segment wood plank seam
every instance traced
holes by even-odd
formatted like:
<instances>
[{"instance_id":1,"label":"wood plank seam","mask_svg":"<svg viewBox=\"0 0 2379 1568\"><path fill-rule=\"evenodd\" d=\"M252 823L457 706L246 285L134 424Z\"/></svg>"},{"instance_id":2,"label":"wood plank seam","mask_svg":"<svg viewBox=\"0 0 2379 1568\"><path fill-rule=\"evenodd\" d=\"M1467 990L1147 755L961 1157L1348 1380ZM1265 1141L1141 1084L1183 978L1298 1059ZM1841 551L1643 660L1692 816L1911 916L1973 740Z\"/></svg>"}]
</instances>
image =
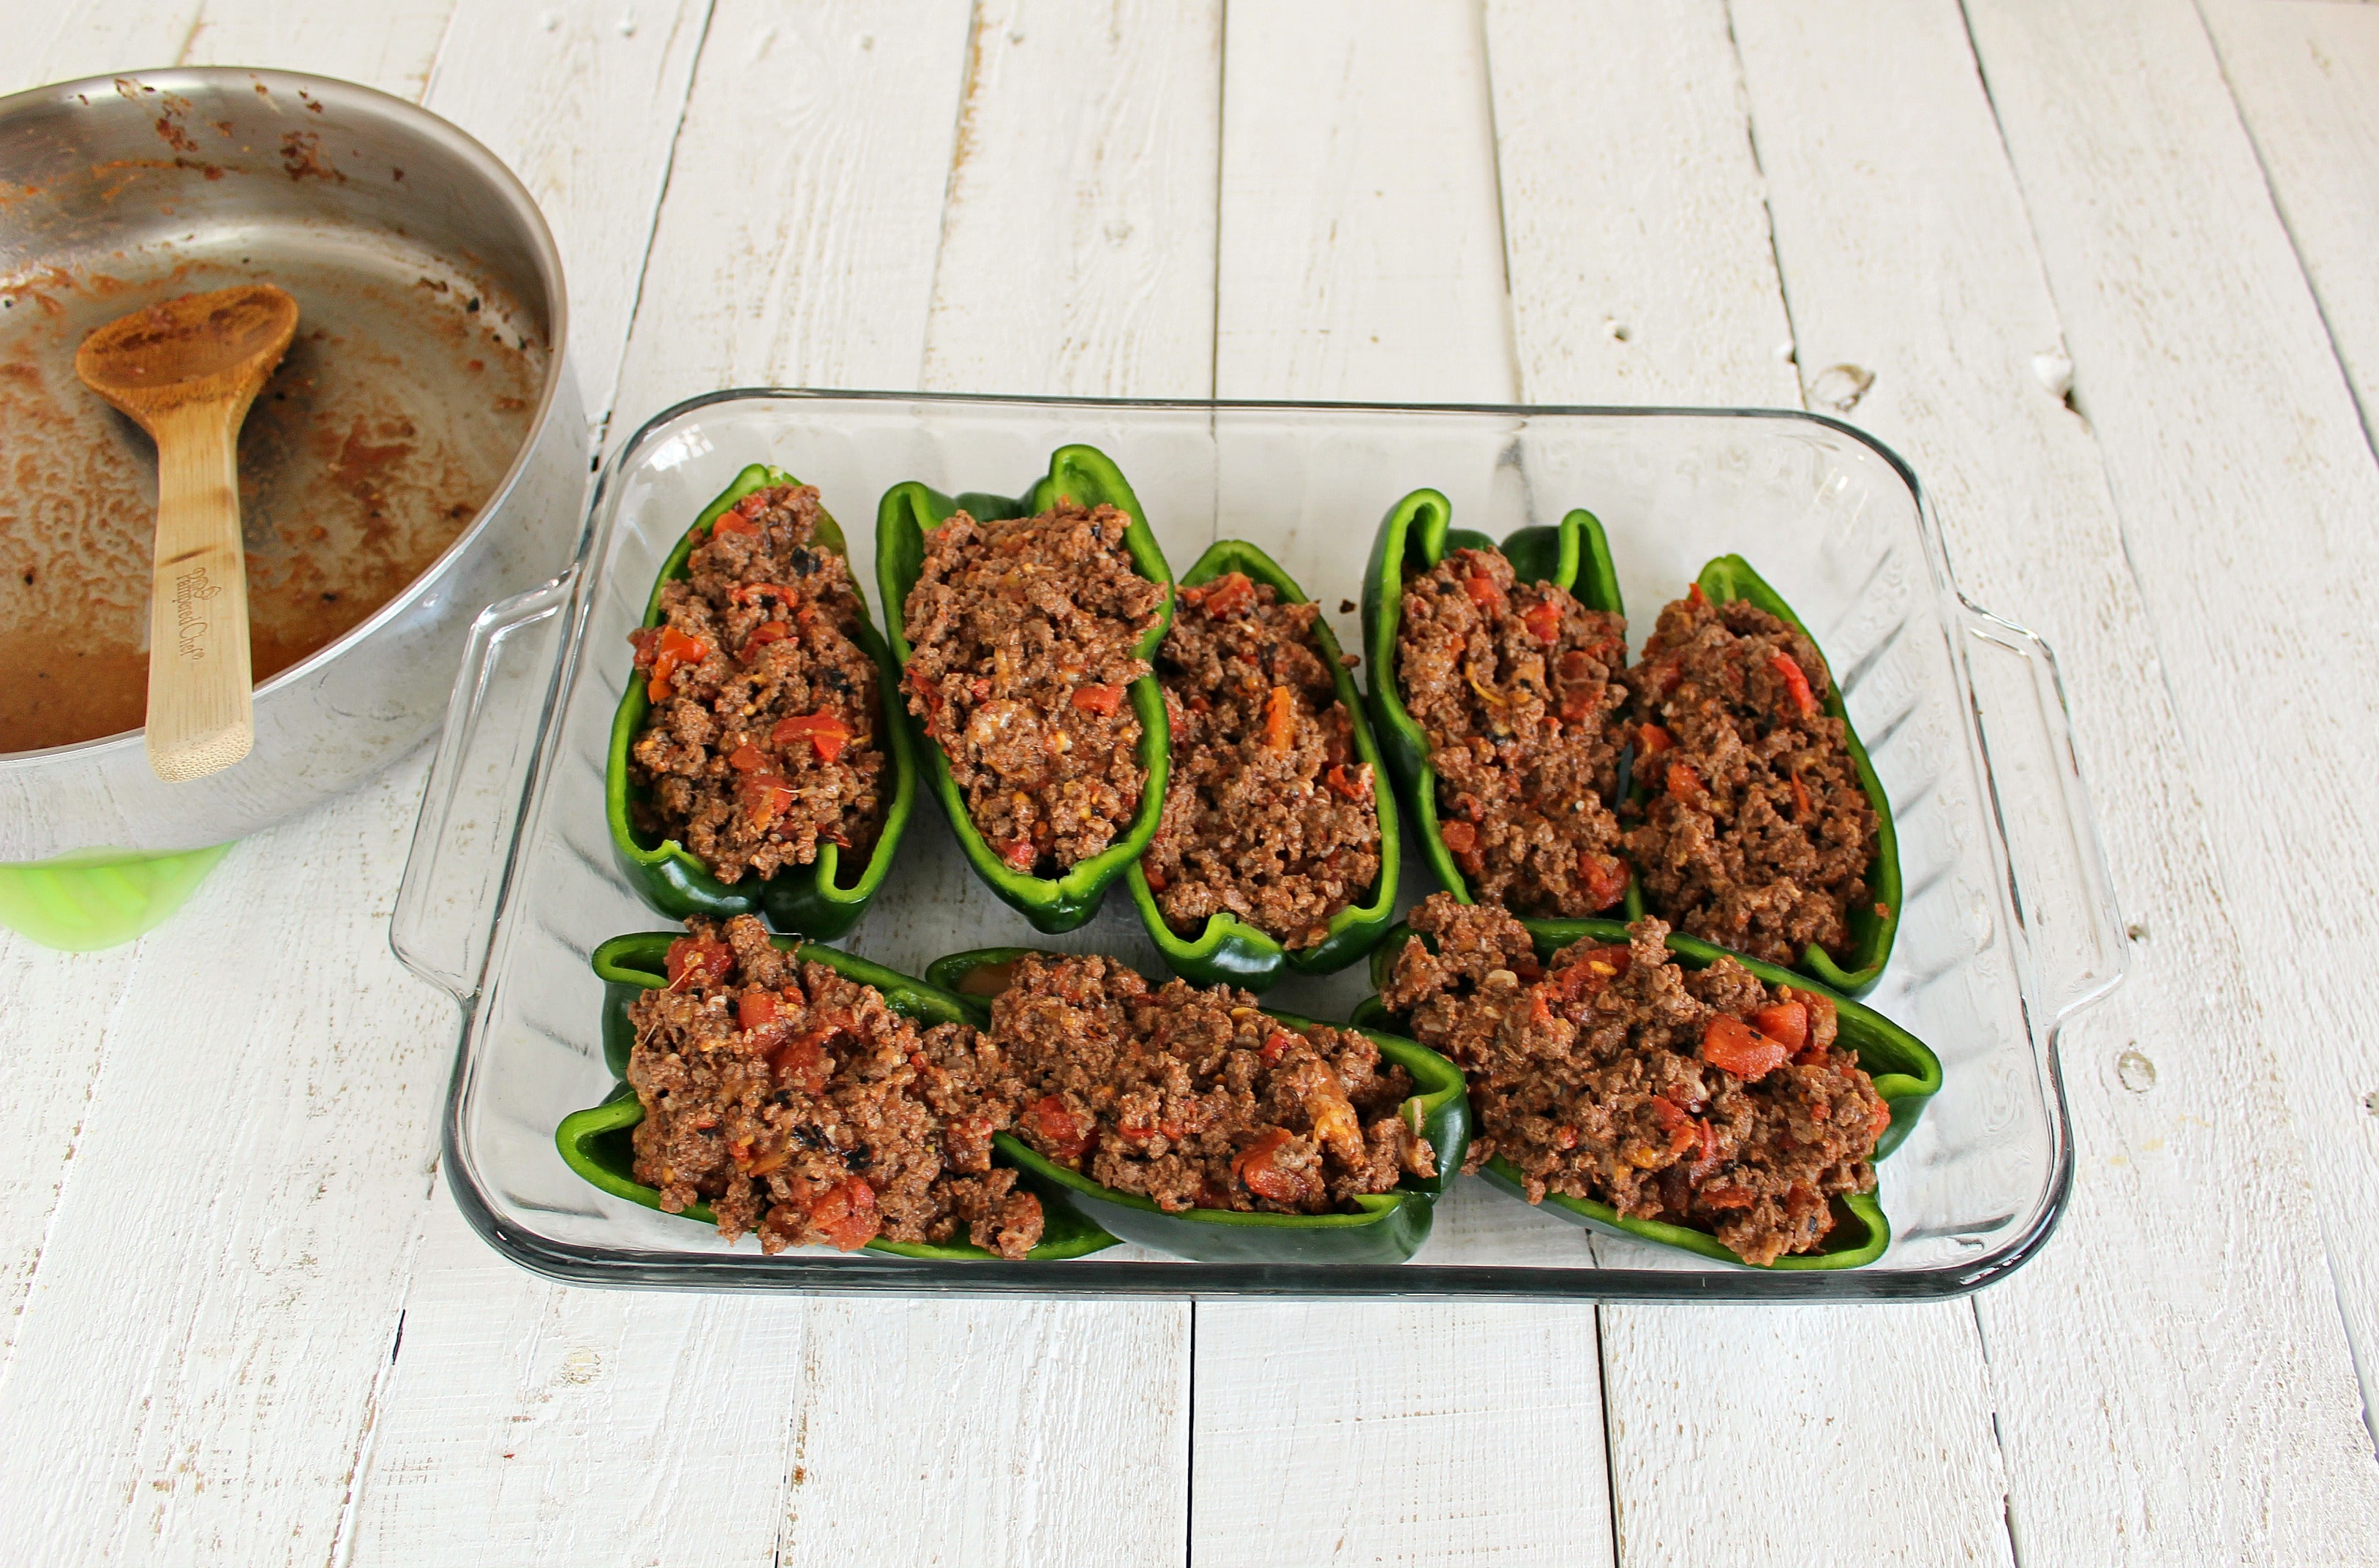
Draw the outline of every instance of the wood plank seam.
<instances>
[{"instance_id":1,"label":"wood plank seam","mask_svg":"<svg viewBox=\"0 0 2379 1568\"><path fill-rule=\"evenodd\" d=\"M2216 68L2233 119L2253 159L2264 199L2288 239L2298 279L2321 324L2328 363L2356 409L2365 452L2379 461L2366 415L2325 307L2321 300L2277 194L2262 148L2257 145L2204 12L2202 0L2190 0L2191 11ZM2329 1204L2313 1203L2313 1220L2323 1245L2323 1260L2360 1393L2363 1428L2379 1447L2379 1381L2375 1381L2372 1350L2361 1343L2337 1270L2338 1245ZM2056 291L2046 271L2044 244L2030 192L2025 188L1973 20L1970 0L1956 0L1971 57L2007 163L2019 171L2017 187L2034 252L2044 257L2042 286L2055 304ZM2124 568L2144 604L2157 602L2134 552L2133 501L2127 501L2125 484L2107 457L2092 423L2093 445L2100 451L2102 470L2115 507ZM2190 711L2184 694L2174 683L2174 669L2187 663L2172 657L2167 640L2170 631L2150 618L2156 653L2156 676L2175 716ZM2219 882L2225 882L2210 814L2204 827L2205 851ZM2286 1097L2289 1137L2301 1149L2306 1143L2292 1093ZM2078 381L2066 401L2089 424L2087 391Z\"/></svg>"},{"instance_id":2,"label":"wood plank seam","mask_svg":"<svg viewBox=\"0 0 2379 1568\"><path fill-rule=\"evenodd\" d=\"M1479 80L1480 111L1485 126L1493 173L1491 182L1496 238L1496 253L1501 271L1502 329L1510 350L1513 375L1506 393L1516 404L1524 401L1519 356L1520 336L1514 296L1510 228L1501 172L1502 130L1496 117L1493 55L1487 15L1487 0L1473 0L1473 30L1477 54L1480 63Z\"/></svg>"},{"instance_id":3,"label":"wood plank seam","mask_svg":"<svg viewBox=\"0 0 2379 1568\"><path fill-rule=\"evenodd\" d=\"M1788 336L1783 347L1785 360L1793 366L1795 384L1801 387L1801 405L1806 410L1809 399L1799 368L1799 334L1793 320L1765 165L1762 162L1733 0L1723 0L1725 35L1733 75L1733 86L1753 168L1759 186L1759 202L1771 270L1777 281L1778 299L1786 321Z\"/></svg>"},{"instance_id":4,"label":"wood plank seam","mask_svg":"<svg viewBox=\"0 0 2379 1568\"><path fill-rule=\"evenodd\" d=\"M66 1205L67 1188L81 1167L78 1159L85 1128L117 1030L118 1019L135 993L133 983L146 944L138 944L101 1031L101 1044L84 1086L83 1101L67 1140L65 1157L50 1193L50 1205L41 1239L27 1264L12 1313L0 1338L0 1393L5 1393L14 1364L18 1333Z\"/></svg>"},{"instance_id":5,"label":"wood plank seam","mask_svg":"<svg viewBox=\"0 0 2379 1568\"><path fill-rule=\"evenodd\" d=\"M1618 1448L1611 1401L1611 1379L1606 1366L1598 1380L1598 1393L1603 1429L1604 1464L1611 1562L1617 1568L1624 1564L1622 1511L1616 1455ZM1612 1339L1606 1332L1603 1304L1596 1303L1593 1314L1597 1343L1597 1363L1600 1368L1608 1353Z\"/></svg>"},{"instance_id":6,"label":"wood plank seam","mask_svg":"<svg viewBox=\"0 0 2379 1568\"><path fill-rule=\"evenodd\" d=\"M1216 56L1216 128L1214 178L1216 208L1213 225L1207 395L1211 399L1219 398L1222 309L1223 224L1224 210L1223 181L1226 163L1226 139L1222 132L1228 112L1228 49L1230 0L1218 0L1217 18L1218 37L1222 42ZM1193 1355L1191 1364L1193 1380L1195 1363Z\"/></svg>"},{"instance_id":7,"label":"wood plank seam","mask_svg":"<svg viewBox=\"0 0 2379 1568\"><path fill-rule=\"evenodd\" d=\"M965 166L971 158L977 133L975 122L982 80L983 31L984 27L984 0L972 0L963 65L956 107L950 156L945 174L934 261L927 279L926 300L935 301L941 297L942 270L957 205L954 199ZM920 387L925 385L926 360L932 352L930 332L920 340L920 358L913 382Z\"/></svg>"},{"instance_id":8,"label":"wood plank seam","mask_svg":"<svg viewBox=\"0 0 2379 1568\"><path fill-rule=\"evenodd\" d=\"M622 336L623 344L634 338L636 320L642 308L656 238L676 168L677 152L694 101L716 7L716 0L710 0L704 9L702 25L694 44L693 65L687 76L686 90L670 133L669 151L652 205L637 264L637 278ZM611 421L616 411L628 359L624 350L614 362L611 386L596 418L592 464L598 470L610 441Z\"/></svg>"},{"instance_id":9,"label":"wood plank seam","mask_svg":"<svg viewBox=\"0 0 2379 1568\"><path fill-rule=\"evenodd\" d=\"M2375 461L2379 461L2379 438L2373 434L2373 411L2364 403L2361 390L2349 367L2329 302L2323 297L2307 259L2304 243L2273 177L2270 161L2232 78L2231 69L2201 0L2194 0L2193 7L2250 149L2268 198L2287 236L2304 287L2323 325L2333 358L2337 361ZM2367 1402L2372 1381L2365 1376L2366 1424L2371 1419Z\"/></svg>"},{"instance_id":10,"label":"wood plank seam","mask_svg":"<svg viewBox=\"0 0 2379 1568\"><path fill-rule=\"evenodd\" d=\"M369 1475L382 1411L401 1349L406 1301L410 1298L413 1275L419 1258L421 1231L417 1228L405 1272L406 1285L399 1305L389 1355L378 1367L364 1407L362 1428L351 1453L344 1492L341 1498L329 1562L335 1568L349 1568L354 1556L362 1490Z\"/></svg>"},{"instance_id":11,"label":"wood plank seam","mask_svg":"<svg viewBox=\"0 0 2379 1568\"><path fill-rule=\"evenodd\" d=\"M1746 70L1735 28L1733 0L1727 0L1725 30L1747 143L1759 183L1759 197L1780 300L1788 327L1788 343L1805 412L1810 409L1809 372L1799 361L1800 327L1794 316L1789 277L1781 253L1766 167L1760 153L1757 122L1751 112ZM1997 1451L1997 1471L2003 1479L2010 1473L1999 1414L1995 1381L1989 1372L1990 1354L1979 1310L1973 1296L1965 1301L1965 1312L1972 1322L1984 1370L1982 1398L1989 1413L1992 1440ZM2011 1498L2002 1490L2001 1520L2011 1558L2021 1567L2024 1561L2015 1531ZM1979 60L1968 37L1969 53L1979 75ZM1613 1514L1616 1529L1617 1502L1614 1483Z\"/></svg>"}]
</instances>

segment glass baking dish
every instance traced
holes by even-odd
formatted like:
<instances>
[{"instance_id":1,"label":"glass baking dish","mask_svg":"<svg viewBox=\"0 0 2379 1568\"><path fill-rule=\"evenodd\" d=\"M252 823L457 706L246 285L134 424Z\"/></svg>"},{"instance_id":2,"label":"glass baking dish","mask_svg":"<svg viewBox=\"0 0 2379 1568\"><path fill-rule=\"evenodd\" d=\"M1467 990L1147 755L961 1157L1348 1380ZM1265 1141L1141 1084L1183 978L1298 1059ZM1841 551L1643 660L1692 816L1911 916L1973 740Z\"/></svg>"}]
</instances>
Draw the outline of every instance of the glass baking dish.
<instances>
[{"instance_id":1,"label":"glass baking dish","mask_svg":"<svg viewBox=\"0 0 2379 1568\"><path fill-rule=\"evenodd\" d=\"M1939 1297L1974 1289L2022 1264L2050 1234L2068 1195L2072 1152L2055 1056L2059 1027L2119 982L2127 957L2047 647L1959 595L1929 506L1909 467L1870 438L1833 420L1783 412L1133 402L743 390L693 399L652 419L604 468L575 563L554 582L489 609L474 627L392 926L398 957L463 1002L461 1039L443 1130L447 1176L465 1215L497 1249L532 1271L580 1284L703 1289L1198 1296L1262 1295L1804 1300ZM1452 498L1455 525L1497 536L1588 506L1607 526L1637 641L1710 556L1741 552L1796 607L1828 654L1897 815L1906 888L1897 952L1869 1002L1926 1040L1945 1063L1946 1083L1912 1137L1878 1169L1894 1238L1880 1260L1854 1272L1763 1272L1577 1228L1469 1178L1441 1200L1431 1240L1402 1267L1184 1263L1130 1247L1053 1263L955 1263L725 1245L706 1227L608 1197L572 1174L555 1151L556 1123L609 1093L589 951L606 937L666 926L614 869L603 814L604 751L636 622L660 562L701 507L749 462L771 462L820 487L872 597L875 507L896 481L1013 493L1072 440L1102 447L1129 475L1177 572L1217 537L1245 537L1269 551L1327 609L1355 598L1376 522L1396 498L1427 485ZM973 878L931 804L917 811L893 876L843 947L912 975L946 951L1024 942L1116 954L1153 976L1163 970L1124 895L1071 935L1044 939ZM1333 977L1286 981L1267 1002L1311 1017L1344 1018L1367 987L1360 963ZM1406 855L1406 899L1430 891L1426 865ZM1344 646L1362 645L1350 608L1333 616Z\"/></svg>"}]
</instances>

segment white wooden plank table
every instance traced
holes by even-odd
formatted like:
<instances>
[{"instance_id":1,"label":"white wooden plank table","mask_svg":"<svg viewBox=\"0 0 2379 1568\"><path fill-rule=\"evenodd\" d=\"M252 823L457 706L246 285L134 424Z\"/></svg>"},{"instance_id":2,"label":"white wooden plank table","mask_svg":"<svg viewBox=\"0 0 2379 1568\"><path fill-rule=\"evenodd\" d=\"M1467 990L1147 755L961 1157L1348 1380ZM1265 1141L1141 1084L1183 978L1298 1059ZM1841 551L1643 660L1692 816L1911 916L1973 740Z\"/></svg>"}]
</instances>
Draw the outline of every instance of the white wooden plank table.
<instances>
[{"instance_id":1,"label":"white wooden plank table","mask_svg":"<svg viewBox=\"0 0 2379 1568\"><path fill-rule=\"evenodd\" d=\"M19 1071L0 1104L0 1562L766 1562L2366 1563L2379 1560L2379 733L2368 681L2379 591L2379 6L2314 0L427 0L336 10L289 0L0 0L11 49L0 88L185 61L315 69L419 100L484 139L532 187L566 255L581 381L606 447L680 396L746 383L1100 394L1805 405L1850 416L1909 456L1930 488L1964 587L2057 647L2134 955L2131 981L2062 1041L2078 1158L2071 1208L2037 1261L1965 1302L1832 1309L830 1302L573 1291L518 1272L467 1233L434 1166L453 1007L394 963L386 931L424 761L236 848L178 917L129 948L70 957L0 935L0 1037ZM1309 581L1340 581L1339 541L1301 540L1283 562ZM871 936L922 955L929 931Z\"/></svg>"}]
</instances>

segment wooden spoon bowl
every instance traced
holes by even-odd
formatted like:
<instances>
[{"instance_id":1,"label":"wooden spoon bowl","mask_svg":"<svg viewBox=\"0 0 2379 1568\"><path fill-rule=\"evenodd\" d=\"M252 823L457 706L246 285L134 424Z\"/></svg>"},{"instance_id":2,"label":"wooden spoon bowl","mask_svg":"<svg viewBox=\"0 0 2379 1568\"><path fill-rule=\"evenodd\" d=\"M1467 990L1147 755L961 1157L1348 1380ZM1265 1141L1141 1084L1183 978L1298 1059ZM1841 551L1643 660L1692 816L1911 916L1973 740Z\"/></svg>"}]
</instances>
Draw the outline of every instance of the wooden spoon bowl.
<instances>
[{"instance_id":1,"label":"wooden spoon bowl","mask_svg":"<svg viewBox=\"0 0 2379 1568\"><path fill-rule=\"evenodd\" d=\"M159 511L153 555L146 746L153 771L167 782L197 778L229 766L248 754L254 739L246 573L237 493L236 438L248 408L292 342L297 319L296 302L280 288L260 283L179 296L109 322L86 336L76 356L77 373L89 388L142 427L156 442L159 466Z\"/></svg>"}]
</instances>

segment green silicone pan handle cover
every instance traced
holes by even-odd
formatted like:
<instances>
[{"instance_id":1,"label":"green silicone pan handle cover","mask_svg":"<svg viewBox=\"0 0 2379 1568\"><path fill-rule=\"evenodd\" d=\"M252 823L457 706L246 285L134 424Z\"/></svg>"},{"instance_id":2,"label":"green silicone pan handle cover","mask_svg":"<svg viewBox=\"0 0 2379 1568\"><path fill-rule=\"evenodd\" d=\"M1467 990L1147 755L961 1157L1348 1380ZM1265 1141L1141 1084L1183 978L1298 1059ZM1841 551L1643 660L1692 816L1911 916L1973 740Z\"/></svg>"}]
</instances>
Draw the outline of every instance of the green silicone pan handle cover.
<instances>
[{"instance_id":1,"label":"green silicone pan handle cover","mask_svg":"<svg viewBox=\"0 0 2379 1568\"><path fill-rule=\"evenodd\" d=\"M141 856L115 850L89 850L41 862L0 864L0 923L40 945L66 951L93 951L135 940L173 914L232 846L224 844L167 855Z\"/></svg>"}]
</instances>

